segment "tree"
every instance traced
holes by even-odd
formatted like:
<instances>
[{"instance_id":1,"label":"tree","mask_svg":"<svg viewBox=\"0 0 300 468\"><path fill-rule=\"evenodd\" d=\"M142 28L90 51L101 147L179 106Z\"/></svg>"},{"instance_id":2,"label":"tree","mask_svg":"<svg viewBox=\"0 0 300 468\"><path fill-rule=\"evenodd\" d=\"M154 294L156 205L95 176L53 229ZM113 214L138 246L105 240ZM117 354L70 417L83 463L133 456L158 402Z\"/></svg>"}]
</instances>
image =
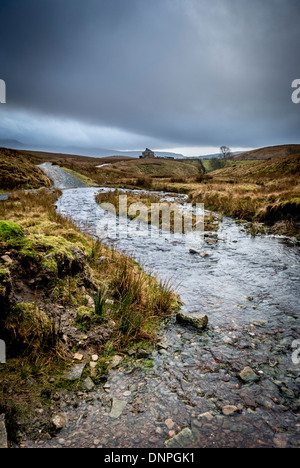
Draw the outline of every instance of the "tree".
<instances>
[{"instance_id":1,"label":"tree","mask_svg":"<svg viewBox=\"0 0 300 468\"><path fill-rule=\"evenodd\" d=\"M225 146L221 146L220 149L220 158L225 159L229 158L231 155L231 149L229 147Z\"/></svg>"}]
</instances>

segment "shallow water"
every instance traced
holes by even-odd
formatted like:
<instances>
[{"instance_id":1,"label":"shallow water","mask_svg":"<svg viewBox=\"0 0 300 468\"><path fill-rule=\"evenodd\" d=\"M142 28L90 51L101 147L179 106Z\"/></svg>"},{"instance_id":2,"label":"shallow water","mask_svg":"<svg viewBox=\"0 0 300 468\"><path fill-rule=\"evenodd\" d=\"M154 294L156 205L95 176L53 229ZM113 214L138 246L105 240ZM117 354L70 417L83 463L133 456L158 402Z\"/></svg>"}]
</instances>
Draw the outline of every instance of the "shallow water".
<instances>
[{"instance_id":1,"label":"shallow water","mask_svg":"<svg viewBox=\"0 0 300 468\"><path fill-rule=\"evenodd\" d=\"M79 397L79 408L66 407L65 412L70 422L57 439L41 443L46 446L103 447L164 447L165 442L186 427L192 429L190 438L177 442L180 447L280 447L300 445L299 397L300 367L292 362L293 342L299 338L299 247L287 239L271 237L250 237L230 219L224 219L220 226L217 244L209 245L206 241L202 249L210 255L204 258L190 254L186 242L172 238L140 238L102 239L108 243L113 243L117 249L128 252L160 279L172 279L184 303L184 309L188 312L206 313L209 318L209 329L202 333L177 325L173 318L165 328L162 337L168 347L148 357L155 363L153 369L146 369L142 361L134 367L125 364L110 373L108 380L109 389L98 388L90 396L89 400ZM109 225L113 219L96 204L94 196L101 189L91 188L72 188L64 191L57 207L60 213L70 217L84 230L97 235L105 223ZM259 382L245 385L237 375L245 366L249 366L261 376ZM121 416L116 420L110 417L112 399L119 399L127 402ZM48 174L57 184L69 187L67 175L57 167L54 172L48 167ZM224 416L221 409L227 405L239 406L239 412L231 416ZM71 188L75 181L70 179Z\"/></svg>"}]
</instances>

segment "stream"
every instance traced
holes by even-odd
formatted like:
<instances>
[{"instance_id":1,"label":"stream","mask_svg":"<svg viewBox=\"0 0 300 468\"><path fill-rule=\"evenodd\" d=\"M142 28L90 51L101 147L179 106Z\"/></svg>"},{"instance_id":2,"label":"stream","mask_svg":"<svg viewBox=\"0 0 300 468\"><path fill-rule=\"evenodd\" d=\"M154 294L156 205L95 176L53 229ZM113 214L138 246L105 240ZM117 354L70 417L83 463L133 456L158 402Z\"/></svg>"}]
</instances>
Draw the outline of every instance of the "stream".
<instances>
[{"instance_id":1,"label":"stream","mask_svg":"<svg viewBox=\"0 0 300 468\"><path fill-rule=\"evenodd\" d=\"M103 242L129 254L159 279L171 279L182 299L184 312L206 313L209 319L208 329L203 332L177 324L173 317L164 328L162 334L163 346L145 360L153 362L153 368L146 368L141 360L134 365L126 362L109 372L107 385L98 387L85 398L78 394L77 405L66 405L62 410L69 422L56 439L40 441L39 446L59 447L159 448L167 446L176 448L213 447L300 447L299 391L300 363L292 359L294 342L300 338L299 315L299 246L290 239L265 236L251 237L231 219L224 218L217 234L208 236L202 249L208 256L191 255L184 240L165 236L155 238L131 236L113 240L109 235L109 226L113 219L95 203L95 194L104 189L88 187L61 169L50 164L40 166L63 193L57 204L57 209L62 215L70 217L82 230L95 236L99 235L99 226L108 225L107 236L101 235ZM245 384L237 375L247 366L251 367L260 379L255 382ZM233 414L225 415L222 410L228 405L236 407ZM27 441L25 446L36 447L36 442ZM179 203L184 204L185 197L178 196ZM117 415L111 412L112 402Z\"/></svg>"}]
</instances>

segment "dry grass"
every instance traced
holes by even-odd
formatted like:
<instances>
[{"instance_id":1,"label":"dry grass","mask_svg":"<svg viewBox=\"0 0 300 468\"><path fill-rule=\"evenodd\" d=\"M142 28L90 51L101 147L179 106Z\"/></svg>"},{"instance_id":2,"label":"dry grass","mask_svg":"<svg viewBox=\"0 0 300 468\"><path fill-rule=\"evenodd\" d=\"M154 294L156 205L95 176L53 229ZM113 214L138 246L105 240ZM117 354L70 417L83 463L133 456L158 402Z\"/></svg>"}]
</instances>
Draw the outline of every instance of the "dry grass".
<instances>
[{"instance_id":1,"label":"dry grass","mask_svg":"<svg viewBox=\"0 0 300 468\"><path fill-rule=\"evenodd\" d=\"M52 183L41 170L25 157L23 155L16 151L5 149L0 149L0 190L9 191L23 189L37 189L41 187L51 187Z\"/></svg>"},{"instance_id":2,"label":"dry grass","mask_svg":"<svg viewBox=\"0 0 300 468\"><path fill-rule=\"evenodd\" d=\"M274 146L263 148L258 149L242 153L234 156L229 159L234 160L239 160L237 161L246 160L264 160L284 158L288 157L292 155L300 153L300 145L281 145L279 146Z\"/></svg>"},{"instance_id":3,"label":"dry grass","mask_svg":"<svg viewBox=\"0 0 300 468\"><path fill-rule=\"evenodd\" d=\"M219 211L227 216L241 219L262 221L273 225L279 222L286 222L287 234L289 230L293 234L297 232L300 214L299 210L300 196L299 174L300 168L300 156L296 155L278 160L253 162L252 164L232 166L211 173L212 177L210 181L191 191L190 200L204 203L207 209Z\"/></svg>"},{"instance_id":4,"label":"dry grass","mask_svg":"<svg viewBox=\"0 0 300 468\"><path fill-rule=\"evenodd\" d=\"M169 283L157 283L153 277L146 275L140 268L132 269L131 261L126 257L122 257L117 265L113 282L111 285L113 293L118 305L116 310L114 316L118 321L120 333L120 342L122 346L126 346L131 342L142 338L153 339L153 335L150 332L155 321L167 318L178 306L177 300L173 289Z\"/></svg>"}]
</instances>

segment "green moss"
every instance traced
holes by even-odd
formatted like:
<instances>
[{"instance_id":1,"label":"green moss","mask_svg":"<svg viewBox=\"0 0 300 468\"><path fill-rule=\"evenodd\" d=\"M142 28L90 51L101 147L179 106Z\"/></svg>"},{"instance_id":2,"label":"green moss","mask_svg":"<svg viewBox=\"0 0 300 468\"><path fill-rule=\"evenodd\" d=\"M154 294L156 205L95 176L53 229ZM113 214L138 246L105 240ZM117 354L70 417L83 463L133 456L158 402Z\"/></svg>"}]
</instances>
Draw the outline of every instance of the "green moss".
<instances>
[{"instance_id":1,"label":"green moss","mask_svg":"<svg viewBox=\"0 0 300 468\"><path fill-rule=\"evenodd\" d=\"M25 261L26 260L32 260L36 262L37 262L40 260L41 256L39 253L32 248L28 247L25 247L20 250L20 258Z\"/></svg>"},{"instance_id":2,"label":"green moss","mask_svg":"<svg viewBox=\"0 0 300 468\"><path fill-rule=\"evenodd\" d=\"M86 322L89 321L91 322L94 316L95 312L93 308L84 306L82 306L78 308L76 316L76 322L81 324Z\"/></svg>"},{"instance_id":3,"label":"green moss","mask_svg":"<svg viewBox=\"0 0 300 468\"><path fill-rule=\"evenodd\" d=\"M115 346L114 346L113 342L109 341L105 344L104 350L103 353L104 358L105 357L109 357L113 356L116 352Z\"/></svg>"},{"instance_id":4,"label":"green moss","mask_svg":"<svg viewBox=\"0 0 300 468\"><path fill-rule=\"evenodd\" d=\"M149 360L144 362L144 367L147 369L151 369L155 366L154 365L153 361Z\"/></svg>"},{"instance_id":5,"label":"green moss","mask_svg":"<svg viewBox=\"0 0 300 468\"><path fill-rule=\"evenodd\" d=\"M44 271L48 271L53 276L58 277L73 276L82 270L83 266L81 261L76 255L76 250L86 255L85 247L80 243L73 243L61 237L51 235L43 236L36 234L30 236L23 239L19 255L22 262L30 261L41 267Z\"/></svg>"},{"instance_id":6,"label":"green moss","mask_svg":"<svg viewBox=\"0 0 300 468\"><path fill-rule=\"evenodd\" d=\"M41 264L42 268L52 274L56 277L58 273L58 268L57 263L54 258L50 255L47 255L49 256L43 258Z\"/></svg>"},{"instance_id":7,"label":"green moss","mask_svg":"<svg viewBox=\"0 0 300 468\"><path fill-rule=\"evenodd\" d=\"M24 237L24 234L22 229L19 225L12 222L0 220L0 240L4 241L5 242L12 239L20 239Z\"/></svg>"}]
</instances>

